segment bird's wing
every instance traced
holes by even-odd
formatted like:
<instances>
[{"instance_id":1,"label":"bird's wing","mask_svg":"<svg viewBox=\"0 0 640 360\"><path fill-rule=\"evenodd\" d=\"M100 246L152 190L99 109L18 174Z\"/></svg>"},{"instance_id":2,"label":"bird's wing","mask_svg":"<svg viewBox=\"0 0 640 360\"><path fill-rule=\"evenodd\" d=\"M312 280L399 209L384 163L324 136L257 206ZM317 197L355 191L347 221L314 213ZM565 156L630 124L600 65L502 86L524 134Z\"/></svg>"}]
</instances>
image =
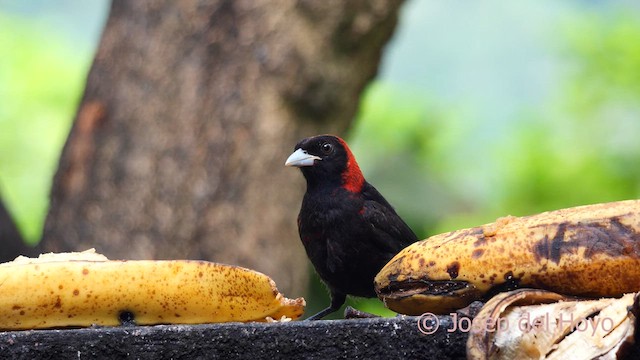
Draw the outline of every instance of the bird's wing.
<instances>
[{"instance_id":1,"label":"bird's wing","mask_svg":"<svg viewBox=\"0 0 640 360\"><path fill-rule=\"evenodd\" d=\"M362 215L366 222L372 224L374 236L372 240L380 247L385 250L391 252L396 253L403 248L416 241L417 237L407 224L402 220L392 207L373 186L366 184L363 194L364 200Z\"/></svg>"}]
</instances>

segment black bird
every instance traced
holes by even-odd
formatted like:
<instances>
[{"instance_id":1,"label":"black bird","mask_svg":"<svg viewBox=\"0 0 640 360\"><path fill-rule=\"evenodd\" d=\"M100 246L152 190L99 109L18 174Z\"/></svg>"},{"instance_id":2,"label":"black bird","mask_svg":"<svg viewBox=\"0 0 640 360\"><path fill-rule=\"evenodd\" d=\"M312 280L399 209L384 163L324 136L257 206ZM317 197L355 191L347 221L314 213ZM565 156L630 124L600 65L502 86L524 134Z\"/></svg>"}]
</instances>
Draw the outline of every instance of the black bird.
<instances>
[{"instance_id":1,"label":"black bird","mask_svg":"<svg viewBox=\"0 0 640 360\"><path fill-rule=\"evenodd\" d=\"M308 183L298 218L299 234L308 256L320 277L330 290L331 302L328 307L308 319L311 320L320 319L338 310L344 303L347 295L362 297L376 297L372 280L385 264L402 249L418 239L406 223L400 218L393 208L377 190L365 180L353 155L345 141L338 137L330 135L322 135L303 139L295 146L295 150L286 161L284 165L299 167Z\"/></svg>"}]
</instances>

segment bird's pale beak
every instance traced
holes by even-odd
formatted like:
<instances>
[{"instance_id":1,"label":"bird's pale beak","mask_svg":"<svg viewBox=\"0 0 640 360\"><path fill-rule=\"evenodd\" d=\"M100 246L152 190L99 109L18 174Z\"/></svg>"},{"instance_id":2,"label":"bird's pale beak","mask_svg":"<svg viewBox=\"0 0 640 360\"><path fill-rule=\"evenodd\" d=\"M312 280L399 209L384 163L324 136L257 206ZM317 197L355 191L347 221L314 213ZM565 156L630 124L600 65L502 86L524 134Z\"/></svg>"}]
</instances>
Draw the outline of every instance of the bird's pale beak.
<instances>
[{"instance_id":1,"label":"bird's pale beak","mask_svg":"<svg viewBox=\"0 0 640 360\"><path fill-rule=\"evenodd\" d=\"M287 159L285 163L285 166L303 167L308 166L313 166L315 160L321 160L321 158L317 156L309 154L304 150L300 148L291 154Z\"/></svg>"}]
</instances>

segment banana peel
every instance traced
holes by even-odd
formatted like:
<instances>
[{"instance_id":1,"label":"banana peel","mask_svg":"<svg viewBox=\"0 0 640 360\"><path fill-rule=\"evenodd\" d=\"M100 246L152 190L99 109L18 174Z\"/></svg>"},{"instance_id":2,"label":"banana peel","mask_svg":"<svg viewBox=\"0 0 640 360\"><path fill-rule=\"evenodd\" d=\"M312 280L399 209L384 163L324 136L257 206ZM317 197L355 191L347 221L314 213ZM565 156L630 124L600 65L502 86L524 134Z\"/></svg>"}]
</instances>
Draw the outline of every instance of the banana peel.
<instances>
[{"instance_id":1,"label":"banana peel","mask_svg":"<svg viewBox=\"0 0 640 360\"><path fill-rule=\"evenodd\" d=\"M305 303L304 298L288 299L278 292L274 282L266 275L240 267L202 261L178 260L150 261L111 261L91 250L79 253L45 254L36 259L20 257L11 262L0 264L0 330L11 330L93 326L115 326L125 322L132 322L138 325L167 324L191 324L221 322L271 321L275 319L297 319L303 314Z\"/></svg>"},{"instance_id":2,"label":"banana peel","mask_svg":"<svg viewBox=\"0 0 640 360\"><path fill-rule=\"evenodd\" d=\"M525 217L506 217L482 226L436 235L411 245L400 252L379 272L374 281L377 295L390 309L403 314L418 315L427 312L446 314L466 306L476 300L486 300L497 293L523 287L549 290L563 294L587 297L614 297L627 293L640 291L640 199L568 208Z\"/></svg>"},{"instance_id":3,"label":"banana peel","mask_svg":"<svg viewBox=\"0 0 640 360\"><path fill-rule=\"evenodd\" d=\"M521 289L497 295L487 302L473 320L467 343L467 358L471 360L502 360L519 359L528 360L597 359L610 359L633 358L632 353L638 349L635 339L638 329L638 293L627 294L620 298L607 298L596 300L579 300L548 291L529 289Z\"/></svg>"}]
</instances>

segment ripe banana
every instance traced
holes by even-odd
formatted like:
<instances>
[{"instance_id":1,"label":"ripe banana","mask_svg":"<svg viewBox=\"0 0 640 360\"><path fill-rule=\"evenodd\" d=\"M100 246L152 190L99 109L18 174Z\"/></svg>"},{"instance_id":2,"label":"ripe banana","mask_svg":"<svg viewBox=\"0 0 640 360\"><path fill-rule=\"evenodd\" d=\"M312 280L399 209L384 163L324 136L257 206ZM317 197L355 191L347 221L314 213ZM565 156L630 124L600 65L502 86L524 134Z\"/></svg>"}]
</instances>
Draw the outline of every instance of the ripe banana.
<instances>
[{"instance_id":1,"label":"ripe banana","mask_svg":"<svg viewBox=\"0 0 640 360\"><path fill-rule=\"evenodd\" d=\"M12 262L0 264L0 329L7 330L99 325L112 326L131 321L139 325L162 324L190 324L214 322L247 321L265 321L284 317L296 319L303 314L305 303L304 298L288 299L280 294L271 279L263 274L239 267L202 261L177 260L155 261L109 261L103 256L90 251L81 253L47 254L37 259L19 258Z\"/></svg>"},{"instance_id":2,"label":"ripe banana","mask_svg":"<svg viewBox=\"0 0 640 360\"><path fill-rule=\"evenodd\" d=\"M391 309L400 313L416 315L428 312L444 314L463 307L475 300L486 299L498 292L520 287L526 287L551 290L563 294L591 297L618 296L624 293L640 291L640 199L562 209L526 217L507 217L483 226L441 234L413 244L401 251L375 277L375 287L379 297Z\"/></svg>"}]
</instances>

